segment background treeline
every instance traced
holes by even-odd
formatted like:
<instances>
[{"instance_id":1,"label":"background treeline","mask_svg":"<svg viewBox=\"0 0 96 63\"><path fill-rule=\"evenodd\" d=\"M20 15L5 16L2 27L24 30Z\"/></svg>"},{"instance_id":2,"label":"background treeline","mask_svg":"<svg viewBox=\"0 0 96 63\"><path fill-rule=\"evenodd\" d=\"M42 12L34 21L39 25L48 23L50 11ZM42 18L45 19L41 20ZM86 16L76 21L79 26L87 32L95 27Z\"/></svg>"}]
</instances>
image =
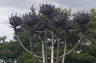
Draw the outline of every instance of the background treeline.
<instances>
[{"instance_id":1,"label":"background treeline","mask_svg":"<svg viewBox=\"0 0 96 63\"><path fill-rule=\"evenodd\" d=\"M16 35L18 34L21 40L25 47L29 49L30 51L29 40L29 35L28 35L19 27L21 26L27 30L30 31L30 35L35 31L39 30L43 30L47 29L55 32L56 35L60 34L59 35L59 36L62 40L60 41L67 41L69 46L68 45L67 50L70 50L73 46L74 48L75 40L76 42L82 33L83 37L83 38L78 47L71 53L66 56L66 58L65 62L68 63L96 63L96 9L91 9L91 10L87 12L88 11L82 11L74 12L73 10L69 9L63 9L57 8L54 6L46 4L47 5L42 5L40 6L40 10L37 12L36 13L33 7L32 7L30 12L25 14L22 16L15 15L10 17L9 19L11 27L14 28L15 33L14 36L14 40L7 42L5 40L6 37L0 37L0 42L1 40L0 47L0 59L1 59L8 63L12 63L16 61L18 63L39 63L39 61L30 54L23 49L18 41L17 42ZM40 55L42 51L40 49L41 45L39 43L39 39L38 41L35 37L33 40L33 41L35 45L33 46L34 50L37 55ZM62 54L62 47L59 52ZM61 43L61 47L63 46ZM64 37L63 35L64 33ZM24 24L21 24L22 23ZM57 30L59 31L56 31ZM36 50L38 51L35 51Z\"/></svg>"}]
</instances>

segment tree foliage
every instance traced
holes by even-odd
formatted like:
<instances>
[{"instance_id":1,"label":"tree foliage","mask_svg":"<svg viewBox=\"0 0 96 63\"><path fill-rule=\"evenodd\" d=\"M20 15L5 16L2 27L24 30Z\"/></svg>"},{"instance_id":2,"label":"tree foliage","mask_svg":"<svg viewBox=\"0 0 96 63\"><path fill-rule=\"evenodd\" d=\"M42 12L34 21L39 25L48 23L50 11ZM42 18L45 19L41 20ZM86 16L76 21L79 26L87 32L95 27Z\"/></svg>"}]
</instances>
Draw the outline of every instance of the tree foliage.
<instances>
[{"instance_id":1,"label":"tree foliage","mask_svg":"<svg viewBox=\"0 0 96 63\"><path fill-rule=\"evenodd\" d=\"M41 54L41 50L40 45L41 47L40 40L36 38L40 38L43 42L45 38L44 35L44 34L37 33L36 31L52 31L54 34L54 40L56 40L55 44L54 45L56 48L57 44L57 39L60 39L60 45L61 47L59 53L60 51L60 56L63 53L62 50L63 52L62 48L64 44L64 42L66 42L68 43L67 50L68 52L73 46L74 48L74 44L76 44L79 38L80 38L81 33L83 36L82 40L77 48L70 54L66 57L66 63L95 63L96 61L96 43L96 10L94 9L92 9L89 13L87 12L82 12L80 11L73 13L72 12L70 9L63 9L57 8L53 5L46 4L42 4L40 7L40 9L37 14L34 8L31 8L31 12L25 14L20 17L21 16L15 15L10 17L9 20L11 26L14 30L15 32L15 36L18 34L22 42L26 48L30 49L29 44L29 38L32 37L34 46L32 46L36 54L40 55ZM31 55L26 52L21 48L20 44L18 44L18 41L14 42L15 41L11 41L8 43L0 43L0 58L6 60L6 61L10 59L15 60L15 58L18 62L19 63L31 63L33 62L39 63L38 61L36 62L36 59L32 58ZM48 36L47 39L50 38L50 33L47 33ZM50 48L50 41L46 44L48 44ZM35 34L35 38L34 36ZM16 41L16 38L15 39ZM37 50L39 51L36 51Z\"/></svg>"}]
</instances>

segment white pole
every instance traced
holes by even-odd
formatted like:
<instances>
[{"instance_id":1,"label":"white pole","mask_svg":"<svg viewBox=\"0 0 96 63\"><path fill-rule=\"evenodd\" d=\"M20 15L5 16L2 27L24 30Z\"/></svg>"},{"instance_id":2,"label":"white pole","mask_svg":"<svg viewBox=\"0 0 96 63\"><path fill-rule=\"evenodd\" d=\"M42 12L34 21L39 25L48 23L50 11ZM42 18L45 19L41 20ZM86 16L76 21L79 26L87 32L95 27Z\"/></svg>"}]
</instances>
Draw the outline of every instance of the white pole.
<instances>
[{"instance_id":1,"label":"white pole","mask_svg":"<svg viewBox=\"0 0 96 63\"><path fill-rule=\"evenodd\" d=\"M62 63L65 63L65 59L66 49L66 43L65 41L64 51L64 55L62 61Z\"/></svg>"},{"instance_id":2,"label":"white pole","mask_svg":"<svg viewBox=\"0 0 96 63\"><path fill-rule=\"evenodd\" d=\"M43 63L45 63L45 57L44 46L44 42L42 40L42 53L43 61L42 59Z\"/></svg>"},{"instance_id":3,"label":"white pole","mask_svg":"<svg viewBox=\"0 0 96 63\"><path fill-rule=\"evenodd\" d=\"M32 38L31 35L29 39L30 45L30 50L33 54L32 45ZM33 55L31 53L31 57L33 61Z\"/></svg>"},{"instance_id":4,"label":"white pole","mask_svg":"<svg viewBox=\"0 0 96 63\"><path fill-rule=\"evenodd\" d=\"M58 41L60 41L58 37L57 46L57 56L56 63L59 63L59 48L60 42Z\"/></svg>"},{"instance_id":5,"label":"white pole","mask_svg":"<svg viewBox=\"0 0 96 63\"><path fill-rule=\"evenodd\" d=\"M54 47L53 36L53 31L52 33L52 40L51 38L52 42L51 46L52 44L51 49L51 63L54 63L54 58L53 60L54 56Z\"/></svg>"},{"instance_id":6,"label":"white pole","mask_svg":"<svg viewBox=\"0 0 96 63\"><path fill-rule=\"evenodd\" d=\"M47 29L45 32L45 45L44 43L45 47L45 58L47 58ZM47 59L45 59L45 63L47 63Z\"/></svg>"}]
</instances>

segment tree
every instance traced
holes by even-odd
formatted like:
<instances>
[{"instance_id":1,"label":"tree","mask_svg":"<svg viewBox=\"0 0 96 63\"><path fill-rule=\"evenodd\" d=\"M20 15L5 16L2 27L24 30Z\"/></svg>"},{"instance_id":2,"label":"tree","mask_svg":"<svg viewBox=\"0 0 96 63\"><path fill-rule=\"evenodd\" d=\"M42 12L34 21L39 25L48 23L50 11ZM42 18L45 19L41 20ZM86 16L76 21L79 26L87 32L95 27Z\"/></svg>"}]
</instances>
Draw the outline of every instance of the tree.
<instances>
[{"instance_id":1,"label":"tree","mask_svg":"<svg viewBox=\"0 0 96 63\"><path fill-rule=\"evenodd\" d=\"M6 36L2 36L1 38L0 36L0 42L5 42Z\"/></svg>"},{"instance_id":2,"label":"tree","mask_svg":"<svg viewBox=\"0 0 96 63\"><path fill-rule=\"evenodd\" d=\"M73 54L78 54L79 56L79 53L76 53L79 51L81 55L81 56L80 60L83 56L86 56L87 56L87 58L89 58L90 56L92 60L93 57L91 57L91 56L87 54L85 50L78 47L75 51L74 49L76 48L73 48L70 52L69 50L73 47L75 46L73 45L77 43L76 47L79 43L80 43L80 46L85 47L83 46L87 46L87 48L90 44L89 44L92 40L94 41L92 37L96 37L91 33L96 33L93 30L95 25L91 19L93 19L94 18L90 17L90 13L84 12L78 12L73 15L72 14L70 10L64 9L63 10L56 8L53 4L53 6L48 4L44 4L40 6L40 9L38 13L35 12L34 8L31 8L31 12L27 13L29 14L25 14L21 17L17 16L18 15L12 16L9 18L10 24L14 29L15 33L15 35L17 38L18 40L20 37L21 41L19 39L19 41L23 48L27 51L32 54L33 52L34 51L35 51L36 54L38 52L35 50L34 49L34 44L38 49L36 50L40 51L38 54L41 53L41 49L39 49L41 45L42 45L42 51L43 63L48 62L50 62L50 60L48 61L46 60L46 56L48 59L48 53L51 54L51 58L54 58L54 56L59 57L59 55L63 54L62 58L59 59L59 60L55 58L57 63L60 61L60 62L64 63L64 59L66 54L64 53L68 52L68 53L73 51ZM38 45L38 46L35 45L41 42L43 43ZM51 59L51 63L53 63L54 59ZM24 43L25 47L23 46L21 40ZM82 60L84 62L85 62L89 59L84 58L86 59L84 61ZM51 49L51 53L47 52ZM41 31L44 31L42 34ZM66 48L66 44L68 44L67 46ZM58 47L60 44L60 48ZM93 27L92 22L94 25ZM46 33L44 36L45 31ZM40 33L37 32L40 31ZM30 47L28 46L29 44L30 46ZM71 56L67 57L70 59L69 57ZM37 42L35 41L38 40ZM77 60L79 61L78 58ZM80 40L82 39L82 41ZM64 45L65 43L65 47ZM87 45L88 43L89 45ZM30 52L29 50L30 48ZM44 54L45 52L45 56ZM73 56L72 58L74 58ZM90 61L88 62L90 63ZM70 19L71 18L73 19ZM51 40L48 40L49 39ZM43 46L44 45L46 46ZM66 60L67 62L67 59ZM80 42L81 41L81 43Z\"/></svg>"}]
</instances>

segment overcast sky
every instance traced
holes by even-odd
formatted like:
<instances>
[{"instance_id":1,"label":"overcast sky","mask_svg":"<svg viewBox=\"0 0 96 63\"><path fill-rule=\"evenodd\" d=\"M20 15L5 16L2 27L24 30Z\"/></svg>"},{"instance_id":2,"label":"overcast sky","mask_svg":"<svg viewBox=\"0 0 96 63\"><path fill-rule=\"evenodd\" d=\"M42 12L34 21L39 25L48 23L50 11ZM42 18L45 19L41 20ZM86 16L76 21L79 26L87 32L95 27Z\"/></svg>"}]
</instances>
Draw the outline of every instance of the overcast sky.
<instances>
[{"instance_id":1,"label":"overcast sky","mask_svg":"<svg viewBox=\"0 0 96 63\"><path fill-rule=\"evenodd\" d=\"M38 6L42 3L46 3L46 1L49 1L47 3L55 4L57 6L62 8L63 7L71 8L86 9L96 8L96 0L51 0L53 1L50 0L0 0L0 36L7 36L8 37L7 40L8 40L12 39L13 33L14 33L12 29L11 29L9 24L8 23L8 17L13 13L24 14L22 13L28 12L31 6L32 5L36 6L34 7L38 9L39 7Z\"/></svg>"}]
</instances>

